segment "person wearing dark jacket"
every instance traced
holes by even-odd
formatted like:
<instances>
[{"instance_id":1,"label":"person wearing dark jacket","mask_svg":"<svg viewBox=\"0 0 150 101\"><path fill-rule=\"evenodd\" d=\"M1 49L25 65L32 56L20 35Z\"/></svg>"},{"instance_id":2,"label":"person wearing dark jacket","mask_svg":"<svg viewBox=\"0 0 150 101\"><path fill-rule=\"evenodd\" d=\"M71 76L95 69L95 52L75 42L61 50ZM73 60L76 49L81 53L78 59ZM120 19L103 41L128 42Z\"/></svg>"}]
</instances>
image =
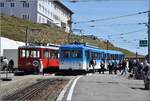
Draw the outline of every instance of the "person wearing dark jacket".
<instances>
[{"instance_id":1,"label":"person wearing dark jacket","mask_svg":"<svg viewBox=\"0 0 150 101\"><path fill-rule=\"evenodd\" d=\"M149 90L150 88L150 77L149 79L150 75L150 63L149 65L147 61L144 61L143 67L142 72L143 70L143 75L145 87L145 89Z\"/></svg>"},{"instance_id":2,"label":"person wearing dark jacket","mask_svg":"<svg viewBox=\"0 0 150 101\"><path fill-rule=\"evenodd\" d=\"M14 67L14 63L13 59L9 59L11 60L8 62L8 67L9 71L12 71L13 73Z\"/></svg>"},{"instance_id":3,"label":"person wearing dark jacket","mask_svg":"<svg viewBox=\"0 0 150 101\"><path fill-rule=\"evenodd\" d=\"M122 71L121 75L125 74L126 76L126 67L127 69L126 65L126 61L124 60L122 63Z\"/></svg>"},{"instance_id":4,"label":"person wearing dark jacket","mask_svg":"<svg viewBox=\"0 0 150 101\"><path fill-rule=\"evenodd\" d=\"M93 69L93 73L95 73L95 68L96 62L93 57L90 62L90 66L91 65Z\"/></svg>"},{"instance_id":5,"label":"person wearing dark jacket","mask_svg":"<svg viewBox=\"0 0 150 101\"><path fill-rule=\"evenodd\" d=\"M133 69L133 61L131 60L129 60L129 72L130 74Z\"/></svg>"},{"instance_id":6,"label":"person wearing dark jacket","mask_svg":"<svg viewBox=\"0 0 150 101\"><path fill-rule=\"evenodd\" d=\"M105 63L103 62L102 61L100 65L101 69L100 74L102 72L104 75L105 67Z\"/></svg>"}]
</instances>

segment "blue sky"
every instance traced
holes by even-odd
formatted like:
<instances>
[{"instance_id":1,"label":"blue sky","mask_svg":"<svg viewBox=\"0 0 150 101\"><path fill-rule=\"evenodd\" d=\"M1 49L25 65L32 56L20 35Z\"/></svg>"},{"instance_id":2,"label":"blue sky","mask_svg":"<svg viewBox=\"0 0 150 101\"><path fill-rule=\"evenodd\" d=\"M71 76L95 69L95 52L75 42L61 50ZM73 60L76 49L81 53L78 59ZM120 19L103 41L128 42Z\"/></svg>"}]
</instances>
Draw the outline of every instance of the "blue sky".
<instances>
[{"instance_id":1,"label":"blue sky","mask_svg":"<svg viewBox=\"0 0 150 101\"><path fill-rule=\"evenodd\" d=\"M144 13L138 15L121 18L111 20L99 21L87 23L81 23L73 24L73 29L82 29L84 34L92 35L91 34L96 36L100 38L107 39L112 42L115 46L121 47L129 50L135 52L137 51L139 54L143 54L143 55L147 54L147 48L138 47L139 41L140 40L147 39L147 27L143 24L140 25L136 23L143 23L148 22L148 13ZM74 12L73 18L73 22L87 21L91 20L107 18L116 17L124 15L126 15L141 12L148 11L149 7L149 0L77 0L80 2L72 3L68 1L70 0L63 0L63 3L68 7ZM133 33L127 33L129 32L138 31L136 30L141 30L141 31ZM75 32L78 34L79 34L79 32ZM90 26L94 26L95 27L90 27Z\"/></svg>"}]
</instances>

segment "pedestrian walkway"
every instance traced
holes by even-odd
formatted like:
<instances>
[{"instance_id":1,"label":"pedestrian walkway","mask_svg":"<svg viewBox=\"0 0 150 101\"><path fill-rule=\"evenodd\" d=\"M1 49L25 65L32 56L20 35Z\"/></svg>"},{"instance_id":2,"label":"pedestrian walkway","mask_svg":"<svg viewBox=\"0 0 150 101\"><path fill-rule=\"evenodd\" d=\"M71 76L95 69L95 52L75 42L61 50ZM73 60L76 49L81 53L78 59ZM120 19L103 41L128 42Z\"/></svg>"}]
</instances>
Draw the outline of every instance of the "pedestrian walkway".
<instances>
[{"instance_id":1,"label":"pedestrian walkway","mask_svg":"<svg viewBox=\"0 0 150 101\"><path fill-rule=\"evenodd\" d=\"M72 94L71 101L135 101L150 101L150 95L149 97L150 91L148 90L144 90L144 84L142 80L135 80L131 79L131 80L125 78L121 76L116 75L102 74L94 74L90 75L84 76L79 79L78 80L76 84Z\"/></svg>"}]
</instances>

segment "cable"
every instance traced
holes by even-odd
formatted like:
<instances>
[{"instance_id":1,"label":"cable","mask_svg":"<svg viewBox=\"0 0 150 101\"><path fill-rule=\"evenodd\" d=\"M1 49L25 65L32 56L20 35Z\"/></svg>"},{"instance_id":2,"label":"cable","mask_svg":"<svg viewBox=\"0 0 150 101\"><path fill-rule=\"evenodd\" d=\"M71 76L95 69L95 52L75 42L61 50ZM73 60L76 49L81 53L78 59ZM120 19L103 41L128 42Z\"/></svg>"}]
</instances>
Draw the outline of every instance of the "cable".
<instances>
[{"instance_id":1,"label":"cable","mask_svg":"<svg viewBox=\"0 0 150 101\"><path fill-rule=\"evenodd\" d=\"M113 23L108 25L107 24L103 25L91 25L87 26L90 27L94 28L92 27L103 26L128 26L133 25L131 26L135 25L138 26L136 25L141 25L146 23L130 23L118 24Z\"/></svg>"},{"instance_id":2,"label":"cable","mask_svg":"<svg viewBox=\"0 0 150 101\"><path fill-rule=\"evenodd\" d=\"M116 1L118 2L118 0L68 0L68 1L72 3L83 2L102 2L103 1L103 2ZM119 0L121 1L133 1L131 0ZM135 1L142 1L140 0L132 0Z\"/></svg>"},{"instance_id":3,"label":"cable","mask_svg":"<svg viewBox=\"0 0 150 101\"><path fill-rule=\"evenodd\" d=\"M137 30L129 32L119 34L109 35L107 36L110 37L117 37L115 36L119 37L117 36L121 37L121 35L125 35L132 34L138 32L140 32L148 29L140 29L138 30Z\"/></svg>"},{"instance_id":4,"label":"cable","mask_svg":"<svg viewBox=\"0 0 150 101\"><path fill-rule=\"evenodd\" d=\"M81 23L87 23L92 22L103 21L117 19L126 17L133 16L143 14L150 12L150 11L145 11L141 12L135 13L124 15L114 17L106 18L98 19L85 21L80 21L74 22L74 24Z\"/></svg>"}]
</instances>

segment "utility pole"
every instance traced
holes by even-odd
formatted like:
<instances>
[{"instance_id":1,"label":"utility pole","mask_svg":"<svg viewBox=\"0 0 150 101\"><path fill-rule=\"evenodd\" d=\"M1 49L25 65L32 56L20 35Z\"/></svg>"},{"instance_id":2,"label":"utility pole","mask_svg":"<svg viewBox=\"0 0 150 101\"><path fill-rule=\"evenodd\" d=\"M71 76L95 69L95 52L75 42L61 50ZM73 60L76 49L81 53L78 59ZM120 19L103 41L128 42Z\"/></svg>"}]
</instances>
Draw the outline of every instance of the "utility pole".
<instances>
[{"instance_id":1,"label":"utility pole","mask_svg":"<svg viewBox=\"0 0 150 101\"><path fill-rule=\"evenodd\" d=\"M29 26L18 26L21 27L25 28L25 44L27 47L28 41L28 34Z\"/></svg>"},{"instance_id":2,"label":"utility pole","mask_svg":"<svg viewBox=\"0 0 150 101\"><path fill-rule=\"evenodd\" d=\"M28 31L29 27L27 25L26 29L25 38L25 44L27 47L28 39Z\"/></svg>"},{"instance_id":3,"label":"utility pole","mask_svg":"<svg viewBox=\"0 0 150 101\"><path fill-rule=\"evenodd\" d=\"M148 18L148 61L150 64L150 2L149 0L149 5Z\"/></svg>"},{"instance_id":4,"label":"utility pole","mask_svg":"<svg viewBox=\"0 0 150 101\"><path fill-rule=\"evenodd\" d=\"M109 40L107 40L107 51L109 48Z\"/></svg>"},{"instance_id":5,"label":"utility pole","mask_svg":"<svg viewBox=\"0 0 150 101\"><path fill-rule=\"evenodd\" d=\"M138 56L138 52L136 52L136 56L135 57L137 61Z\"/></svg>"},{"instance_id":6,"label":"utility pole","mask_svg":"<svg viewBox=\"0 0 150 101\"><path fill-rule=\"evenodd\" d=\"M67 38L68 43L70 43L70 40L72 32L72 25L73 21L72 23L72 17L70 15L70 20L68 20L68 24L70 28L69 27L69 32Z\"/></svg>"}]
</instances>

